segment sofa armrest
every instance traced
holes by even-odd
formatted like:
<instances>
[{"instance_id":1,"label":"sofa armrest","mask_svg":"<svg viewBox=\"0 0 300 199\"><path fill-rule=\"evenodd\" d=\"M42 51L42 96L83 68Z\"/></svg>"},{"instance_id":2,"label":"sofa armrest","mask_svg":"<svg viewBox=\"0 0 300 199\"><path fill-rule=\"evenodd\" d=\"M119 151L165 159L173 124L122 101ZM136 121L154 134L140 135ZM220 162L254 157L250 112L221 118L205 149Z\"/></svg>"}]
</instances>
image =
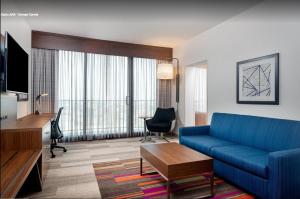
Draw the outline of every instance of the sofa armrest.
<instances>
[{"instance_id":1,"label":"sofa armrest","mask_svg":"<svg viewBox=\"0 0 300 199\"><path fill-rule=\"evenodd\" d=\"M273 152L269 154L269 179L270 177L269 186L269 194L270 194L269 198L275 199L279 199L283 198L287 199L292 198L300 198L300 177L299 179L300 173L300 148L295 148L297 149L292 149L280 151Z\"/></svg>"},{"instance_id":2,"label":"sofa armrest","mask_svg":"<svg viewBox=\"0 0 300 199\"><path fill-rule=\"evenodd\" d=\"M208 125L204 125L206 126L199 126L187 127L183 127L179 128L179 137L184 136L201 135L208 135L209 133L210 126Z\"/></svg>"}]
</instances>

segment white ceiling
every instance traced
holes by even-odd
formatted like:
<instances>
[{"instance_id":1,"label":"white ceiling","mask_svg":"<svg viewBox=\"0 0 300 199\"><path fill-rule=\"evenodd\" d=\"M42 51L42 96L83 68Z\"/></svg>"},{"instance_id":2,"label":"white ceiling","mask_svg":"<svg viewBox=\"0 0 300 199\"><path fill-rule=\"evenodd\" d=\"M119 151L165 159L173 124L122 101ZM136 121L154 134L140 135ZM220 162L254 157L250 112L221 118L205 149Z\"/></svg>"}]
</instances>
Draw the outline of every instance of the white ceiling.
<instances>
[{"instance_id":1,"label":"white ceiling","mask_svg":"<svg viewBox=\"0 0 300 199\"><path fill-rule=\"evenodd\" d=\"M220 1L216 0L204 1L205 0L191 1L151 1L132 1L128 0L119 1L115 0L107 1L84 0L80 1L70 0L47 0L29 1L15 0L15 6L22 12L38 13L39 17L26 17L26 19L33 30L38 30L86 37L100 39L142 44L158 46L174 47L210 28L236 15L262 1L260 0L234 0ZM1 3L4 10L6 3Z\"/></svg>"}]
</instances>

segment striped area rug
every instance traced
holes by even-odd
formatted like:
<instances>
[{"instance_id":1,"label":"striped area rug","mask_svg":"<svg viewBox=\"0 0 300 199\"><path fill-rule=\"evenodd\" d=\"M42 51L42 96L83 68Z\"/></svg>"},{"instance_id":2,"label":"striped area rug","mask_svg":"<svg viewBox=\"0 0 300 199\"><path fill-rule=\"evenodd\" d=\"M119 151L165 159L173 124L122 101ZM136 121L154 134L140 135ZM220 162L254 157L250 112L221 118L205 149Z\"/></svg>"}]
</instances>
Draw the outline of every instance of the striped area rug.
<instances>
[{"instance_id":1,"label":"striped area rug","mask_svg":"<svg viewBox=\"0 0 300 199\"><path fill-rule=\"evenodd\" d=\"M166 198L166 181L157 173L144 161L143 170L146 174L141 177L139 173L139 159L128 159L119 161L100 163L93 164L101 195L103 199L109 198L120 199L143 198ZM207 175L203 174L203 175L175 181L171 183L172 198L196 198L209 196L210 190L209 179ZM230 185L219 178L215 178L215 193L214 199L222 199L226 198L239 199L250 199L255 198Z\"/></svg>"}]
</instances>

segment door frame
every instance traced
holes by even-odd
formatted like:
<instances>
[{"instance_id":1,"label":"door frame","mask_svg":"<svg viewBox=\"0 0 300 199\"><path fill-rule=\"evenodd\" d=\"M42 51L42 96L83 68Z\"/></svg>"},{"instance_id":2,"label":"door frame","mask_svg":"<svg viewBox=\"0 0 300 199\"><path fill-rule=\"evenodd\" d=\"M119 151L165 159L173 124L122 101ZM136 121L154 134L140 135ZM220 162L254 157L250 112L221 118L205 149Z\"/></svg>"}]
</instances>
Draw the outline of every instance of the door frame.
<instances>
[{"instance_id":1,"label":"door frame","mask_svg":"<svg viewBox=\"0 0 300 199\"><path fill-rule=\"evenodd\" d=\"M206 60L202 60L204 61L200 61L187 65L185 68L185 114L185 125L189 126L190 125L195 125L195 113L196 113L194 105L194 91L186 89L189 88L194 88L193 83L194 85L195 79L193 76L193 70L196 68L206 68L208 72L208 61ZM208 109L208 73L207 74L207 83L206 87L207 95L207 101L206 103L207 113L209 112Z\"/></svg>"},{"instance_id":2,"label":"door frame","mask_svg":"<svg viewBox=\"0 0 300 199\"><path fill-rule=\"evenodd\" d=\"M128 137L133 137L133 131L134 123L133 112L134 108L133 89L134 84L133 77L133 57L128 57L128 95L126 98L126 100L129 100L126 103L128 107L128 114L127 112L128 118L128 123L127 127L128 131Z\"/></svg>"}]
</instances>

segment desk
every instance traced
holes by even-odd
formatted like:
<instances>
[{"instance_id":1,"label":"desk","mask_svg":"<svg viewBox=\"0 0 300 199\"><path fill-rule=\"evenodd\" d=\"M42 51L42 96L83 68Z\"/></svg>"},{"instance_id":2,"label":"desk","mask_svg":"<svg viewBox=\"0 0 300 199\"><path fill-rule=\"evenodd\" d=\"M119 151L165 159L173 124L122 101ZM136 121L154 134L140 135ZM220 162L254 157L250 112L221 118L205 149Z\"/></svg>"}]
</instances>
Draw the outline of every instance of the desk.
<instances>
[{"instance_id":1,"label":"desk","mask_svg":"<svg viewBox=\"0 0 300 199\"><path fill-rule=\"evenodd\" d=\"M42 184L47 171L47 164L45 164L45 160L47 157L50 141L50 121L56 114L42 114L40 115L29 115L4 125L1 128L1 186L0 188L1 198L14 198L17 194L25 182L34 180L35 188L42 189Z\"/></svg>"}]
</instances>

